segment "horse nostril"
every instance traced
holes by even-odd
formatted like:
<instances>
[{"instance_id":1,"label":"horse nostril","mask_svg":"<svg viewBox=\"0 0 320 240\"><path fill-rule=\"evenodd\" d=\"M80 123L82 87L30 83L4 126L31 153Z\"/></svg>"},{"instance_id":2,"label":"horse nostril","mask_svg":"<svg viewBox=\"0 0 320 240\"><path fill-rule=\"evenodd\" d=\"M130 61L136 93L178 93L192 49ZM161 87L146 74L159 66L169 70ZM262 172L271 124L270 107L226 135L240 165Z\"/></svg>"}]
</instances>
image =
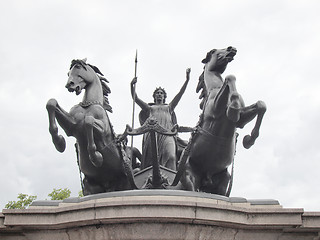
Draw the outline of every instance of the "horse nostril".
<instances>
[{"instance_id":1,"label":"horse nostril","mask_svg":"<svg viewBox=\"0 0 320 240\"><path fill-rule=\"evenodd\" d=\"M68 88L74 85L74 82L71 81L67 83L65 87Z\"/></svg>"}]
</instances>

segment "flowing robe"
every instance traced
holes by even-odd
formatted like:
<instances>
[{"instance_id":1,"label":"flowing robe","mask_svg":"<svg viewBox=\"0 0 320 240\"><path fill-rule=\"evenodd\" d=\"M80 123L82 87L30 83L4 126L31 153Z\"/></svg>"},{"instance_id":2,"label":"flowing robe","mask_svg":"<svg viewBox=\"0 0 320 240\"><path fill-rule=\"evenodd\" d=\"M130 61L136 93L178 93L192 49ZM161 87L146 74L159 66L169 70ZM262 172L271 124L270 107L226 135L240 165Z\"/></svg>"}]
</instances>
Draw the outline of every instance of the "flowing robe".
<instances>
[{"instance_id":1,"label":"flowing robe","mask_svg":"<svg viewBox=\"0 0 320 240\"><path fill-rule=\"evenodd\" d=\"M172 136L167 136L156 133L157 144L158 148L158 156L159 164L163 166L167 167L173 170L176 170L176 137ZM142 125L146 118L151 116L156 118L159 124L160 125L165 128L171 130L176 123L176 120L174 112L171 109L170 105L166 104L154 105L150 105L150 109L148 114L146 111L142 111L143 114L140 114L140 120ZM143 137L142 150L142 157L141 168L143 169L147 167L152 165L151 141L149 133L145 133Z\"/></svg>"}]
</instances>

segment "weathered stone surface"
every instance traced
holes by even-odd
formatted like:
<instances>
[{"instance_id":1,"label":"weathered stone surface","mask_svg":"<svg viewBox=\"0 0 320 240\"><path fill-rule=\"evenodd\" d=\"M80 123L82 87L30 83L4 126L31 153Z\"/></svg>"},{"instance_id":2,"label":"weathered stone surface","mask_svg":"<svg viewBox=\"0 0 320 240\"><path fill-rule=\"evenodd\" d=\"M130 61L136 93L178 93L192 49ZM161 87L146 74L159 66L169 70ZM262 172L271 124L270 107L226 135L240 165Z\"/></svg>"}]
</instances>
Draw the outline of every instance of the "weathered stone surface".
<instances>
[{"instance_id":1,"label":"weathered stone surface","mask_svg":"<svg viewBox=\"0 0 320 240\"><path fill-rule=\"evenodd\" d=\"M274 200L267 200L255 201L254 205L244 198L230 198L209 194L191 192L164 190L146 191L117 192L64 200L57 205L56 201L50 206L50 200L45 204L41 201L35 202L29 209L21 210L12 210L4 209L0 217L0 240L15 239L50 239L75 240L90 239L204 239L220 239L249 240L253 239L282 240L296 239L303 240L319 240L320 224L320 212L304 212L302 208L285 209Z\"/></svg>"}]
</instances>

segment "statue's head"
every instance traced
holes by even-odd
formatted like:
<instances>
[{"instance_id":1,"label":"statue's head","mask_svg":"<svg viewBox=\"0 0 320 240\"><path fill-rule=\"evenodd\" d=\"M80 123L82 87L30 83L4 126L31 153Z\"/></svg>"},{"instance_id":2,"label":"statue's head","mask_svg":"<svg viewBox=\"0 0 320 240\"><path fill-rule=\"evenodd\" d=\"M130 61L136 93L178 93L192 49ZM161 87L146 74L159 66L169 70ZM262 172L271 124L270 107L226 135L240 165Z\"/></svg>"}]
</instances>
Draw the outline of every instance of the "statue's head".
<instances>
[{"instance_id":1,"label":"statue's head","mask_svg":"<svg viewBox=\"0 0 320 240\"><path fill-rule=\"evenodd\" d=\"M153 93L154 103L165 103L165 102L167 95L167 94L164 88L158 87L158 89L157 87Z\"/></svg>"}]
</instances>

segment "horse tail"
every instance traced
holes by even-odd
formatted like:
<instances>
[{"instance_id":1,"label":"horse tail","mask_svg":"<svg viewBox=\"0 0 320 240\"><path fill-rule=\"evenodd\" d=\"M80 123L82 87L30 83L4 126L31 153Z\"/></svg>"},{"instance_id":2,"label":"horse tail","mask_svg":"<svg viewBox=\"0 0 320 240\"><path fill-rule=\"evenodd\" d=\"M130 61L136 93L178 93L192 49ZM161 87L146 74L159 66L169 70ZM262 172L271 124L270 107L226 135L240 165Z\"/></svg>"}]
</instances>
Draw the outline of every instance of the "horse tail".
<instances>
[{"instance_id":1,"label":"horse tail","mask_svg":"<svg viewBox=\"0 0 320 240\"><path fill-rule=\"evenodd\" d=\"M129 158L124 150L124 149L120 142L118 145L118 147L121 153L122 166L124 171L124 173L126 176L128 181L131 188L132 189L138 189L138 188L135 183L133 173L131 159Z\"/></svg>"},{"instance_id":2,"label":"horse tail","mask_svg":"<svg viewBox=\"0 0 320 240\"><path fill-rule=\"evenodd\" d=\"M226 192L226 196L229 197L230 195L233 183L234 167L234 157L232 161L232 166L230 176L230 180L228 186L228 188Z\"/></svg>"},{"instance_id":3,"label":"horse tail","mask_svg":"<svg viewBox=\"0 0 320 240\"><path fill-rule=\"evenodd\" d=\"M180 157L178 169L178 172L177 172L174 180L171 186L176 186L181 178L183 174L184 173L185 173L187 161L189 158L191 147L191 146L193 143L193 139L195 130L193 130L193 131L187 145L184 149Z\"/></svg>"},{"instance_id":4,"label":"horse tail","mask_svg":"<svg viewBox=\"0 0 320 240\"><path fill-rule=\"evenodd\" d=\"M79 146L77 142L76 142L74 146L75 146L76 155L77 159L78 169L79 169L80 181L81 185L82 193L84 193L84 185L81 172L80 163L80 159Z\"/></svg>"},{"instance_id":5,"label":"horse tail","mask_svg":"<svg viewBox=\"0 0 320 240\"><path fill-rule=\"evenodd\" d=\"M232 160L232 164L230 176L230 179L227 191L226 192L226 196L229 197L230 195L233 183L234 167L234 158L236 153L236 149L237 141L239 135L236 131L235 136L235 148L234 155Z\"/></svg>"}]
</instances>

